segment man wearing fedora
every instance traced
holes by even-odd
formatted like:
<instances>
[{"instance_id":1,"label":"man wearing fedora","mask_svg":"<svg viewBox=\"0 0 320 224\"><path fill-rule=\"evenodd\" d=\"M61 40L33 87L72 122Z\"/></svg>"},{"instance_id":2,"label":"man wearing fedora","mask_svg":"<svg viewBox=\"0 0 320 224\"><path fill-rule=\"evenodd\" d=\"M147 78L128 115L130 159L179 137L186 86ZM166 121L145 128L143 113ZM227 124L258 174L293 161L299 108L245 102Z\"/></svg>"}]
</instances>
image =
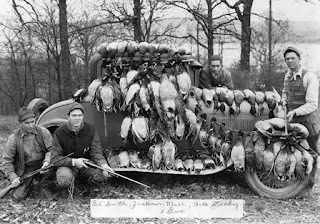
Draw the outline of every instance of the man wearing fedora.
<instances>
[{"instance_id":1,"label":"man wearing fedora","mask_svg":"<svg viewBox=\"0 0 320 224\"><path fill-rule=\"evenodd\" d=\"M283 104L287 107L288 111L287 116L289 122L301 123L308 129L309 133L307 140L311 149L312 149L311 154L315 155L319 152L317 144L318 142L320 130L320 123L318 115L319 85L319 80L315 74L302 68L300 64L301 54L299 50L293 47L288 47L284 52L284 58L286 63L288 67L288 70L284 78L284 85L282 93L282 100ZM314 186L314 181L315 171L311 175L311 180L309 188L310 189Z\"/></svg>"},{"instance_id":2,"label":"man wearing fedora","mask_svg":"<svg viewBox=\"0 0 320 224\"><path fill-rule=\"evenodd\" d=\"M199 82L199 87L202 88L212 89L214 87L225 87L232 90L234 89L234 87L232 79L231 74L228 70L223 68L221 62L222 64L222 60L221 57L217 55L213 55L211 61L211 66L206 66L200 71Z\"/></svg>"},{"instance_id":3,"label":"man wearing fedora","mask_svg":"<svg viewBox=\"0 0 320 224\"><path fill-rule=\"evenodd\" d=\"M75 178L86 184L94 187L99 187L99 184L103 183L108 175L108 171L113 171L109 166L103 154L98 134L93 126L83 121L84 117L84 110L81 104L75 102L70 107L68 113L68 120L66 124L61 126L55 131L53 139L52 158L56 160L71 153L75 153L73 155L55 164L58 168L56 172L56 184L62 188L68 188L73 186ZM88 165L84 162L89 160L104 169L105 171L86 166Z\"/></svg>"},{"instance_id":4,"label":"man wearing fedora","mask_svg":"<svg viewBox=\"0 0 320 224\"><path fill-rule=\"evenodd\" d=\"M50 163L51 157L52 137L50 132L46 128L35 125L35 115L33 111L26 107L22 107L18 113L18 119L20 123L20 127L11 135L9 137L2 156L2 168L5 174L6 178L8 178L15 187L12 193L13 198L18 201L22 200L29 196L32 186L34 177L27 178L22 182L20 181L20 177L37 169L47 167ZM48 173L43 177L48 178Z\"/></svg>"}]
</instances>

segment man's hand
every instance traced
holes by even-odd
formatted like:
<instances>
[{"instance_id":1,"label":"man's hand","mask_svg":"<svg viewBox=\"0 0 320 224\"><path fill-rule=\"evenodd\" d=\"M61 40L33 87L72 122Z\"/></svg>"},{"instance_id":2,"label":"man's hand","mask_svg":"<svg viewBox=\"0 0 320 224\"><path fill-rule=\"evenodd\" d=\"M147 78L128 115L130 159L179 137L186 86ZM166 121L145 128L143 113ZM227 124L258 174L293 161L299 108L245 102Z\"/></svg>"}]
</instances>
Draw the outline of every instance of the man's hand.
<instances>
[{"instance_id":1,"label":"man's hand","mask_svg":"<svg viewBox=\"0 0 320 224\"><path fill-rule=\"evenodd\" d=\"M106 178L107 177L109 176L109 172L113 173L114 172L112 168L106 163L104 164L103 164L100 166L104 169L103 174Z\"/></svg>"},{"instance_id":2,"label":"man's hand","mask_svg":"<svg viewBox=\"0 0 320 224\"><path fill-rule=\"evenodd\" d=\"M49 166L49 162L48 161L44 161L42 166L41 169L43 169L48 166ZM49 169L45 169L46 170L40 171L40 174L46 173Z\"/></svg>"},{"instance_id":3,"label":"man's hand","mask_svg":"<svg viewBox=\"0 0 320 224\"><path fill-rule=\"evenodd\" d=\"M287 118L289 122L291 121L296 114L297 113L293 110L294 111L289 111L287 115Z\"/></svg>"},{"instance_id":4,"label":"man's hand","mask_svg":"<svg viewBox=\"0 0 320 224\"><path fill-rule=\"evenodd\" d=\"M82 158L74 158L73 160L74 166L75 166L80 169L81 168L88 168L88 166L83 162L85 161L89 161L88 159Z\"/></svg>"},{"instance_id":5,"label":"man's hand","mask_svg":"<svg viewBox=\"0 0 320 224\"><path fill-rule=\"evenodd\" d=\"M19 186L21 182L20 181L20 177L15 178L12 182L12 184L14 187L18 187Z\"/></svg>"}]
</instances>

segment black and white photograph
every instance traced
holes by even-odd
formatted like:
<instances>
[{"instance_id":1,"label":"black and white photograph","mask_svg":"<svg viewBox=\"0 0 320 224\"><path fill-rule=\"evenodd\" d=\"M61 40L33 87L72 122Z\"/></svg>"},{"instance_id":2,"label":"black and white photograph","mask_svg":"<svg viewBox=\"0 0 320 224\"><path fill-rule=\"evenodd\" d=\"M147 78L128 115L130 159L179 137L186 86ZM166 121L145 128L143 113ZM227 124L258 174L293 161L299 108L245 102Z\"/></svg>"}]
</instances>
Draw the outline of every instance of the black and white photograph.
<instances>
[{"instance_id":1,"label":"black and white photograph","mask_svg":"<svg viewBox=\"0 0 320 224\"><path fill-rule=\"evenodd\" d=\"M144 224L277 223L283 224L300 223L320 223L320 114L319 110L320 50L320 0L1 0L0 11L0 223L34 224L89 224L93 223L120 224L135 223Z\"/></svg>"}]
</instances>

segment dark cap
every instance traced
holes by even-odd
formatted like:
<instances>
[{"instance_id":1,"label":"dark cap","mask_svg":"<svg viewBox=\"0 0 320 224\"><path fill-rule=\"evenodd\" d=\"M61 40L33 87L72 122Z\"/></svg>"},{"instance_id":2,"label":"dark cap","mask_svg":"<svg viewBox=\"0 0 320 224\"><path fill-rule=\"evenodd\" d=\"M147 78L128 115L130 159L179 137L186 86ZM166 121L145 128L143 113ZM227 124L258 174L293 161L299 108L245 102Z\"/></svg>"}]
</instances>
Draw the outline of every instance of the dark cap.
<instances>
[{"instance_id":1,"label":"dark cap","mask_svg":"<svg viewBox=\"0 0 320 224\"><path fill-rule=\"evenodd\" d=\"M221 63L222 60L220 56L218 55L212 55L211 60L212 61L220 61Z\"/></svg>"},{"instance_id":2,"label":"dark cap","mask_svg":"<svg viewBox=\"0 0 320 224\"><path fill-rule=\"evenodd\" d=\"M68 115L70 115L70 113L74 110L78 109L82 111L83 114L84 112L84 110L81 104L76 102L72 104L68 112Z\"/></svg>"},{"instance_id":3,"label":"dark cap","mask_svg":"<svg viewBox=\"0 0 320 224\"><path fill-rule=\"evenodd\" d=\"M35 113L33 112L34 111L26 107L22 107L19 111L18 114L18 118L19 122L21 122L29 118L34 117L35 117Z\"/></svg>"},{"instance_id":4,"label":"dark cap","mask_svg":"<svg viewBox=\"0 0 320 224\"><path fill-rule=\"evenodd\" d=\"M286 53L293 52L295 53L300 57L301 54L299 50L293 47L288 47L289 48L285 48L287 49L285 50L283 55L284 55L285 58Z\"/></svg>"}]
</instances>

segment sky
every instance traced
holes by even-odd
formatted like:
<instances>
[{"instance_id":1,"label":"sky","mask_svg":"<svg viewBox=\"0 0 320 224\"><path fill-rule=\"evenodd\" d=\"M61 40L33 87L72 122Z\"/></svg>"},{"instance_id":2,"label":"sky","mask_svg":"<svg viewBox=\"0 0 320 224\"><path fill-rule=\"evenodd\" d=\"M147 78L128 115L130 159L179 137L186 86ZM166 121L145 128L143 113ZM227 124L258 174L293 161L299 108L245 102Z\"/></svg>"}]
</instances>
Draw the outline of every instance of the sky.
<instances>
[{"instance_id":1,"label":"sky","mask_svg":"<svg viewBox=\"0 0 320 224\"><path fill-rule=\"evenodd\" d=\"M311 20L320 22L320 0L309 0L315 3L314 4L310 3L306 3L305 0L272 0L273 10L273 14L276 19L285 19L287 18L291 20L306 21L311 21ZM254 0L253 5L252 11L258 13L263 13L268 11L269 5L269 0ZM9 14L13 13L10 8L11 0L1 0L0 15ZM237 1L235 0L229 0L230 3ZM93 0L86 0L89 1L95 1Z\"/></svg>"},{"instance_id":2,"label":"sky","mask_svg":"<svg viewBox=\"0 0 320 224\"><path fill-rule=\"evenodd\" d=\"M311 0L315 4L310 3L306 3L305 0L272 0L272 4L273 16L278 19L284 19L288 18L289 20L306 21L320 21L320 0ZM253 4L252 11L258 13L268 12L269 8L269 0L254 0Z\"/></svg>"}]
</instances>

